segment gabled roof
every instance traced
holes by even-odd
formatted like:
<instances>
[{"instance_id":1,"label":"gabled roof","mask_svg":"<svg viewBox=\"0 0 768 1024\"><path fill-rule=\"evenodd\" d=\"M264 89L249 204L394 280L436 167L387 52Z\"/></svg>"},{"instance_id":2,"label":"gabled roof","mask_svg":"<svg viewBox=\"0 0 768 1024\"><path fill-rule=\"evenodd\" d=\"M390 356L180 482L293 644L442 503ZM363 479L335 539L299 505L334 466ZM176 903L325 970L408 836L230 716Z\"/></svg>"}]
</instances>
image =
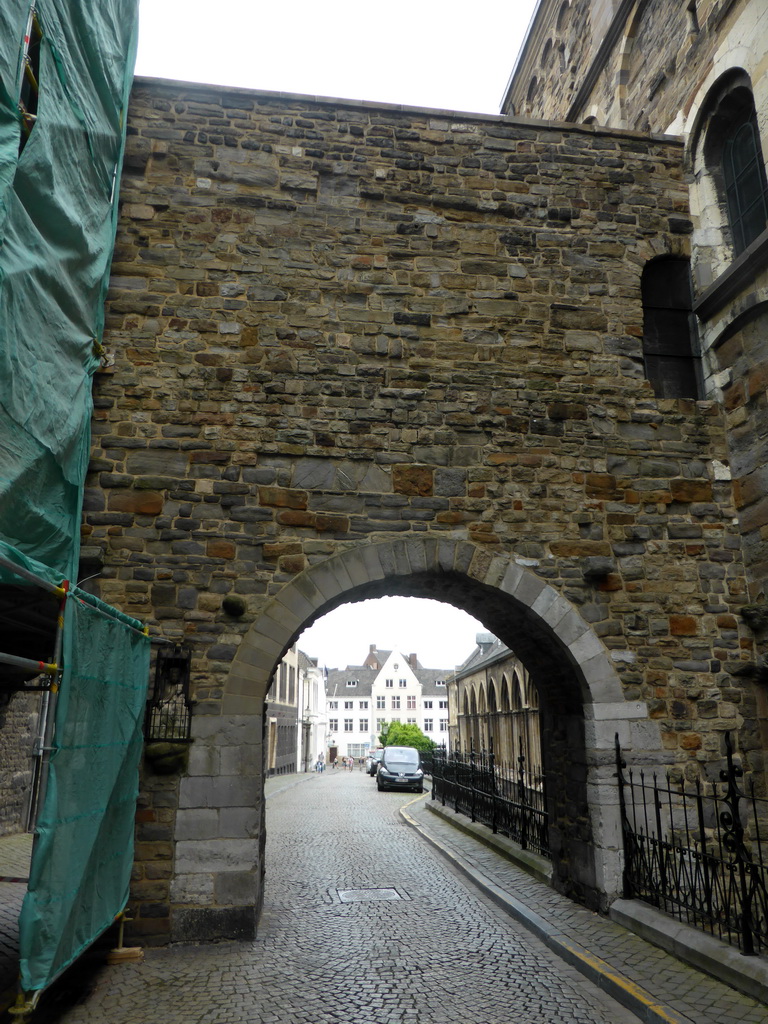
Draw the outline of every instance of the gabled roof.
<instances>
[{"instance_id":1,"label":"gabled roof","mask_svg":"<svg viewBox=\"0 0 768 1024\"><path fill-rule=\"evenodd\" d=\"M514 652L493 635L489 634L478 634L476 640L477 645L475 649L463 664L452 674L452 678L458 680L476 671L480 668L514 656Z\"/></svg>"},{"instance_id":2,"label":"gabled roof","mask_svg":"<svg viewBox=\"0 0 768 1024\"><path fill-rule=\"evenodd\" d=\"M330 699L346 697L370 697L373 683L380 670L367 668L360 666L348 666L344 669L333 669L328 671L326 681L326 696ZM352 686L347 685L348 681L356 681L356 685Z\"/></svg>"}]
</instances>

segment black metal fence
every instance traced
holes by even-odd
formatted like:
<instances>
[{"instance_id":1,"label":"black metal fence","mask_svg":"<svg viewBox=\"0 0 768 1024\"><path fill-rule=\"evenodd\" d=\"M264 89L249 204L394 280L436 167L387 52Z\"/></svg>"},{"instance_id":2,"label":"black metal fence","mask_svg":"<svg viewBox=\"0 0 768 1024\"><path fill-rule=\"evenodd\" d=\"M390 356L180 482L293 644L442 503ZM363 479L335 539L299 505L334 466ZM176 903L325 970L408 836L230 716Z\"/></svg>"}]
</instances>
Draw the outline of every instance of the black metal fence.
<instances>
[{"instance_id":1,"label":"black metal fence","mask_svg":"<svg viewBox=\"0 0 768 1024\"><path fill-rule=\"evenodd\" d=\"M768 821L768 801L756 797L752 783L741 789L742 769L734 761L730 736L726 733L726 766L715 783L673 784L666 778L626 769L617 738L616 752L625 854L624 895L651 904L666 913L738 947L746 956L768 952L768 870L763 853Z\"/></svg>"},{"instance_id":2,"label":"black metal fence","mask_svg":"<svg viewBox=\"0 0 768 1024\"><path fill-rule=\"evenodd\" d=\"M432 798L471 818L518 842L523 849L530 849L545 856L549 856L548 826L543 775L540 769L526 767L524 756L517 757L517 766L497 760L492 752L447 752L443 746L424 758L425 769L432 777Z\"/></svg>"}]
</instances>

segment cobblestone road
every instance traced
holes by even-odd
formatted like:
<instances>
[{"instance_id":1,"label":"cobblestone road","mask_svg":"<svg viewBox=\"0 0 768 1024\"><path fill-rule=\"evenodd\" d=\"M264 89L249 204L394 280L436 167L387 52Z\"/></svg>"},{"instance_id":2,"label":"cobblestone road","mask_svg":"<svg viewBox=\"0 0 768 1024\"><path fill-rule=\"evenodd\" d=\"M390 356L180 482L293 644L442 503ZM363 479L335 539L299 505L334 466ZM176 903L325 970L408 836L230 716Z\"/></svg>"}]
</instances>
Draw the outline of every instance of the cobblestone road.
<instances>
[{"instance_id":1,"label":"cobblestone road","mask_svg":"<svg viewBox=\"0 0 768 1024\"><path fill-rule=\"evenodd\" d=\"M62 1024L335 1024L566 1024L635 1024L638 1019L557 958L459 877L400 817L397 810L413 795L377 792L374 780L360 772L328 771L275 794L268 803L268 872L265 911L257 942L148 951L145 962L104 968L84 1002L62 1011L49 1005L44 1019Z\"/></svg>"}]
</instances>

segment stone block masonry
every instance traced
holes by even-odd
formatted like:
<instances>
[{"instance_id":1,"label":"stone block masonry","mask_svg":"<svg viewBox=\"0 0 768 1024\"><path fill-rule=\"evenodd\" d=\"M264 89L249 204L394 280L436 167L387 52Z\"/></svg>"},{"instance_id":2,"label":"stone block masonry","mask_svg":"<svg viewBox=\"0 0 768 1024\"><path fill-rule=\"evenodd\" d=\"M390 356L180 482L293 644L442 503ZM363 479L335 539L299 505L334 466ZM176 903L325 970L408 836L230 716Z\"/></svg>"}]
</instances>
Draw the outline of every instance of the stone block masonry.
<instances>
[{"instance_id":1,"label":"stone block masonry","mask_svg":"<svg viewBox=\"0 0 768 1024\"><path fill-rule=\"evenodd\" d=\"M584 716L606 755L607 718L585 710L589 701L631 702L633 725L621 727L645 751L660 736L656 758L678 761L688 770L720 756L723 730L741 730L743 751L753 757L756 714L752 685L728 674L752 656L752 641L739 623L745 583L727 464L722 410L714 403L655 399L642 371L640 275L646 261L662 253L686 254L689 240L681 145L672 139L578 127L139 80L134 87L105 342L110 357L95 389L94 447L84 522L84 556L102 567L101 596L170 638L188 640L194 648L195 750L181 785L180 843L194 821L230 860L236 886L184 846L183 913L187 938L192 905L212 907L210 892L244 892L244 853L260 845L250 825L221 834L222 809L259 807L261 703L271 667L309 619L350 597L397 591L428 594L418 581L440 566L450 569L453 589L438 593L469 608L470 595L505 590L510 606L484 605L485 623L524 658L540 692L553 765L572 763L573 743L581 744L585 781L595 761L584 745ZM242 787L216 767L219 742L241 750ZM557 801L566 849L574 803L565 785ZM229 594L244 598L246 613L231 616L221 604ZM645 705L649 730L637 727L637 702ZM542 637L557 635L558 664ZM590 841L589 825L580 821L579 841Z\"/></svg>"}]
</instances>

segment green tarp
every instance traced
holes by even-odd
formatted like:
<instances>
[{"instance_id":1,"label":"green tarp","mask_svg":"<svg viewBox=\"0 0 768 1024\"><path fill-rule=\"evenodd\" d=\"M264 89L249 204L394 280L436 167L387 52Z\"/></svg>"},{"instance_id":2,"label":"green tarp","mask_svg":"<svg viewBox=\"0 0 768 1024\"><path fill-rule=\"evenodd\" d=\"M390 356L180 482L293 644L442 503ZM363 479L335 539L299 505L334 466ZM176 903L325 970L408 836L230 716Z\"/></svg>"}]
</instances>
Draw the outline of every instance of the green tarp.
<instances>
[{"instance_id":1,"label":"green tarp","mask_svg":"<svg viewBox=\"0 0 768 1024\"><path fill-rule=\"evenodd\" d=\"M38 820L29 883L19 922L21 985L26 992L43 989L91 943L108 927L127 902L133 859L133 826L138 783L138 768L143 742L142 728L149 670L149 639L94 599L77 591L66 600L63 642L63 674L56 705L52 751L42 812Z\"/></svg>"},{"instance_id":2,"label":"green tarp","mask_svg":"<svg viewBox=\"0 0 768 1024\"><path fill-rule=\"evenodd\" d=\"M76 573L83 482L88 459L92 376L99 363L94 343L101 340L104 301L114 238L118 173L122 157L125 114L133 69L137 24L137 0L35 0L41 31L37 123L19 155L21 57L30 8L29 0L4 0L0 7L0 537L71 579Z\"/></svg>"},{"instance_id":3,"label":"green tarp","mask_svg":"<svg viewBox=\"0 0 768 1024\"><path fill-rule=\"evenodd\" d=\"M19 104L31 0L0 0L0 553L51 584L77 580L82 493L89 452L92 377L98 365L104 305L116 225L117 195L138 22L138 0L34 0L40 34L36 121L23 147ZM132 628L138 624L76 589L66 602L61 686L56 708L51 766L33 852L29 888L20 920L22 986L31 992L46 987L125 907L131 870L133 824L149 663L149 639ZM24 583L8 569L0 571L0 585Z\"/></svg>"}]
</instances>

